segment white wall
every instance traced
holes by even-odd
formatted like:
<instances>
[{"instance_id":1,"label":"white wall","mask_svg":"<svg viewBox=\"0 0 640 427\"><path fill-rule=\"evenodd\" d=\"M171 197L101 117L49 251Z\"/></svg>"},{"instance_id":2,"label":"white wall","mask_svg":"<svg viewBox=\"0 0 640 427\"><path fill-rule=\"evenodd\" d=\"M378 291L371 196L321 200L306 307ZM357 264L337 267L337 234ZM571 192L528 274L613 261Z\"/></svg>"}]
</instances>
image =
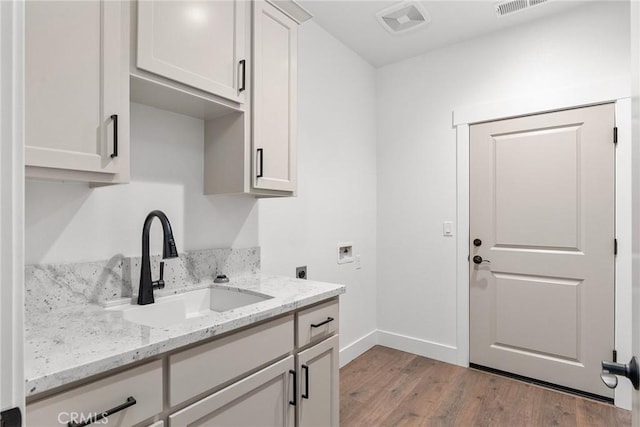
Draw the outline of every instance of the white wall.
<instances>
[{"instance_id":1,"label":"white wall","mask_svg":"<svg viewBox=\"0 0 640 427\"><path fill-rule=\"evenodd\" d=\"M131 184L92 188L85 184L28 181L26 187L26 264L90 261L108 259L117 254L128 256L140 256L142 227L145 217L151 210L159 209L165 212L171 221L178 250L224 247L249 247L258 245L257 202L249 197L203 196L203 164L204 122L200 120L138 104L131 104ZM157 220L153 225L152 237L152 251L161 252L161 228Z\"/></svg>"},{"instance_id":2,"label":"white wall","mask_svg":"<svg viewBox=\"0 0 640 427\"><path fill-rule=\"evenodd\" d=\"M262 248L262 269L266 273L294 276L296 266L307 265L309 279L347 284L347 293L341 297L340 339L342 352L341 364L369 346L376 326L376 176L375 85L374 68L313 22L300 26L298 69L299 74L298 197L290 199L264 199L259 202L260 243ZM336 264L338 242L354 242L354 252L362 257L362 269L356 270L353 264ZM353 346L347 347L362 337L367 337Z\"/></svg>"},{"instance_id":3,"label":"white wall","mask_svg":"<svg viewBox=\"0 0 640 427\"><path fill-rule=\"evenodd\" d=\"M629 79L629 49L628 2L593 3L551 18L458 44L379 69L377 75L378 158L385 162L378 162L378 325L383 332L380 340L429 356L456 362L456 238L442 236L442 222L456 218L456 134L452 122L452 113L455 108L532 95L544 91L587 85L615 78Z\"/></svg>"}]
</instances>

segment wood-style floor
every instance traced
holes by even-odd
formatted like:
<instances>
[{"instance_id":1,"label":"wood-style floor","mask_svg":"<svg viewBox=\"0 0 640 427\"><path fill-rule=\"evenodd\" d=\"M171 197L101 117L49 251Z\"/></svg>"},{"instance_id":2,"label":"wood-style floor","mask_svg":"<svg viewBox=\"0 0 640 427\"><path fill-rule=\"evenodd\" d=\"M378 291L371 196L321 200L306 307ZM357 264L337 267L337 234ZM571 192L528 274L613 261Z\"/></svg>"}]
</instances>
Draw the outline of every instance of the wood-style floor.
<instances>
[{"instance_id":1,"label":"wood-style floor","mask_svg":"<svg viewBox=\"0 0 640 427\"><path fill-rule=\"evenodd\" d=\"M504 426L514 427L537 426L631 426L631 412L616 408L611 405L575 396L492 374L445 363L380 346L376 346L347 365L340 370L340 420L342 426Z\"/></svg>"}]
</instances>

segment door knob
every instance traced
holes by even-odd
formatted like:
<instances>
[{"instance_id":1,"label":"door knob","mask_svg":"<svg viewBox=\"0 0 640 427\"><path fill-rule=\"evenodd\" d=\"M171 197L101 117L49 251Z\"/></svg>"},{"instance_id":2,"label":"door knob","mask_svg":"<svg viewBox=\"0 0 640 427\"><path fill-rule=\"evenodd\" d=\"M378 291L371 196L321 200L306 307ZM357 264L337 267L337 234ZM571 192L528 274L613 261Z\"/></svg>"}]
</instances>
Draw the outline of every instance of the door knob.
<instances>
[{"instance_id":1,"label":"door knob","mask_svg":"<svg viewBox=\"0 0 640 427\"><path fill-rule=\"evenodd\" d=\"M482 242L480 239L474 239L473 241L473 245L477 247L481 246Z\"/></svg>"},{"instance_id":2,"label":"door knob","mask_svg":"<svg viewBox=\"0 0 640 427\"><path fill-rule=\"evenodd\" d=\"M472 258L472 259L475 264L480 264L484 262L489 263L491 262L488 260L483 260L483 258L481 256L477 255Z\"/></svg>"},{"instance_id":3,"label":"door knob","mask_svg":"<svg viewBox=\"0 0 640 427\"><path fill-rule=\"evenodd\" d=\"M601 378L607 387L612 389L616 387L618 383L617 376L623 376L629 379L636 390L640 390L640 368L636 357L634 356L628 364L622 364L613 362L601 361L602 369Z\"/></svg>"}]
</instances>

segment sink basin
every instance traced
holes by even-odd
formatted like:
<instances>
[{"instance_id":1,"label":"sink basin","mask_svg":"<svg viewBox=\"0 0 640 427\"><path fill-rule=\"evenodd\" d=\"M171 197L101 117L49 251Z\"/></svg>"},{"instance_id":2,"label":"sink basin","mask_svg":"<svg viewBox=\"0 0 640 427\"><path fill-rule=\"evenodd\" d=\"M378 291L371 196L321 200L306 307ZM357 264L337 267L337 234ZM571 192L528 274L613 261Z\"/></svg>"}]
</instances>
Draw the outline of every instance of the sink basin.
<instances>
[{"instance_id":1,"label":"sink basin","mask_svg":"<svg viewBox=\"0 0 640 427\"><path fill-rule=\"evenodd\" d=\"M205 315L212 312L223 312L251 305L272 298L271 296L242 290L211 287L163 297L156 298L155 303L142 306L135 304L124 304L107 308L105 310L122 312L125 320L144 325L156 327L164 327L183 322L188 319Z\"/></svg>"}]
</instances>

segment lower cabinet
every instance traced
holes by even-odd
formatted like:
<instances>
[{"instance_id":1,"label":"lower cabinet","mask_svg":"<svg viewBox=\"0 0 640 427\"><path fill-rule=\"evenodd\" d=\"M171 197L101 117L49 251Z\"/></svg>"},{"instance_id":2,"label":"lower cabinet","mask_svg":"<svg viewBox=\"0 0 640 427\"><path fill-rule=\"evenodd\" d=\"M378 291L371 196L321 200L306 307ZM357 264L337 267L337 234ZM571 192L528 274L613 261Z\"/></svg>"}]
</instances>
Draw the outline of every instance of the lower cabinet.
<instances>
[{"instance_id":1,"label":"lower cabinet","mask_svg":"<svg viewBox=\"0 0 640 427\"><path fill-rule=\"evenodd\" d=\"M173 407L241 377L261 366L289 355L294 348L294 317L289 315L218 339L169 356L169 404Z\"/></svg>"},{"instance_id":2,"label":"lower cabinet","mask_svg":"<svg viewBox=\"0 0 640 427\"><path fill-rule=\"evenodd\" d=\"M339 370L338 336L334 335L314 346L299 353L297 359L298 385L298 409L297 418L299 427L307 427L314 426L323 427L339 425Z\"/></svg>"},{"instance_id":3,"label":"lower cabinet","mask_svg":"<svg viewBox=\"0 0 640 427\"><path fill-rule=\"evenodd\" d=\"M169 427L194 426L273 426L294 427L295 412L293 382L295 378L294 370L294 357L290 356L274 364L207 397L169 416Z\"/></svg>"},{"instance_id":4,"label":"lower cabinet","mask_svg":"<svg viewBox=\"0 0 640 427\"><path fill-rule=\"evenodd\" d=\"M36 426L62 425L79 426L88 421L124 427L135 425L150 427L223 426L270 427L339 427L338 302L336 298L193 347L161 355L158 359L43 398L34 397L27 404L26 424Z\"/></svg>"},{"instance_id":5,"label":"lower cabinet","mask_svg":"<svg viewBox=\"0 0 640 427\"><path fill-rule=\"evenodd\" d=\"M162 400L163 379L162 362L158 360L139 367L134 368L47 398L27 404L26 419L25 425L30 426L52 426L61 425L66 426L89 425L84 423L94 419L95 424L106 424L116 426L132 426L161 412L163 407Z\"/></svg>"}]
</instances>

